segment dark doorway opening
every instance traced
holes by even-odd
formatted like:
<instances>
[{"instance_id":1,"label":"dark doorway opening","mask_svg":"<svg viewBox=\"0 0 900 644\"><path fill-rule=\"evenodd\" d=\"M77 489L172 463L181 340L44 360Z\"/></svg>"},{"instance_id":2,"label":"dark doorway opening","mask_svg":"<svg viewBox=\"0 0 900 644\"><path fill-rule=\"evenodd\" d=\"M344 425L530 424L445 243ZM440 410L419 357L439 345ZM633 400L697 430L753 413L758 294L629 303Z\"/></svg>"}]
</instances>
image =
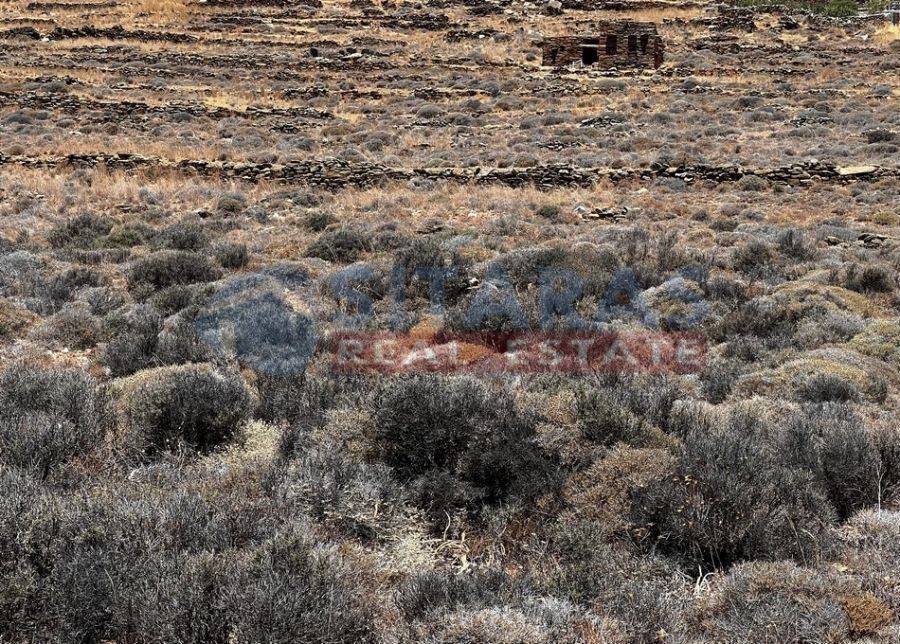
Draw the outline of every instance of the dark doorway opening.
<instances>
[{"instance_id":1,"label":"dark doorway opening","mask_svg":"<svg viewBox=\"0 0 900 644\"><path fill-rule=\"evenodd\" d=\"M617 35L607 35L605 45L605 53L608 55L615 55L617 52Z\"/></svg>"},{"instance_id":2,"label":"dark doorway opening","mask_svg":"<svg viewBox=\"0 0 900 644\"><path fill-rule=\"evenodd\" d=\"M598 47L589 45L583 45L582 48L582 63L585 65L590 65L598 62Z\"/></svg>"},{"instance_id":3,"label":"dark doorway opening","mask_svg":"<svg viewBox=\"0 0 900 644\"><path fill-rule=\"evenodd\" d=\"M559 50L558 48L553 48L550 53L550 61L551 65L556 63Z\"/></svg>"},{"instance_id":4,"label":"dark doorway opening","mask_svg":"<svg viewBox=\"0 0 900 644\"><path fill-rule=\"evenodd\" d=\"M628 53L636 53L638 48L637 43L637 35L628 35Z\"/></svg>"}]
</instances>

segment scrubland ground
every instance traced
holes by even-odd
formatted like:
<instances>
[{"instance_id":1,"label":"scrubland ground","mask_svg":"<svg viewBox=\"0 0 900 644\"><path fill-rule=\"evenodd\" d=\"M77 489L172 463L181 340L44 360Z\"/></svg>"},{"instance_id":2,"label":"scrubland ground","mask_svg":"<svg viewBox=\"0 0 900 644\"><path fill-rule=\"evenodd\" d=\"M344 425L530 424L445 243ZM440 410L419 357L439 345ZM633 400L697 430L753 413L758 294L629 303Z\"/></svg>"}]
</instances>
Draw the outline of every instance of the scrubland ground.
<instances>
[{"instance_id":1,"label":"scrubland ground","mask_svg":"<svg viewBox=\"0 0 900 644\"><path fill-rule=\"evenodd\" d=\"M422 3L218 0L121 3L36 0L0 4L0 641L145 642L799 642L896 641L900 636L900 202L898 188L900 33L883 21L677 1L565 2L560 16L528 2L432 0ZM695 334L705 349L698 370L504 371L477 367L502 356L496 338L530 332ZM589 31L592 20L653 20L666 42L666 62L656 71L553 70L539 66L542 36ZM334 335L349 328L364 340L388 332L431 342L466 332L473 363L452 373L378 373L334 369ZM327 185L203 174L169 162L207 160L268 167L333 157L357 166L422 170L414 179ZM549 167L631 169L587 184L504 185L470 172L469 182L433 180L424 169ZM827 176L738 173L714 179L716 168L804 168L814 160L842 170ZM130 171L90 161L96 153L143 155L150 160Z\"/></svg>"}]
</instances>

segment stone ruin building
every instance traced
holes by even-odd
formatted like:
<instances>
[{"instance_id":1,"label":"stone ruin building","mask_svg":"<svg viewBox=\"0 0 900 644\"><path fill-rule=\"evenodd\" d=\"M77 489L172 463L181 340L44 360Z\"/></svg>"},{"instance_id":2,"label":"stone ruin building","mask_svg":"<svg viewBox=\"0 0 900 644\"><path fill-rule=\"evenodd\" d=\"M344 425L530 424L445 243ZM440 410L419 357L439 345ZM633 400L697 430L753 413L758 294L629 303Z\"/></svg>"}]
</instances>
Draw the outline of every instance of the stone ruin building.
<instances>
[{"instance_id":1,"label":"stone ruin building","mask_svg":"<svg viewBox=\"0 0 900 644\"><path fill-rule=\"evenodd\" d=\"M621 21L601 23L589 35L548 37L544 41L542 47L542 62L543 66L562 67L581 61L582 65L601 69L620 68L657 68L662 64L664 44L657 32L655 23Z\"/></svg>"}]
</instances>

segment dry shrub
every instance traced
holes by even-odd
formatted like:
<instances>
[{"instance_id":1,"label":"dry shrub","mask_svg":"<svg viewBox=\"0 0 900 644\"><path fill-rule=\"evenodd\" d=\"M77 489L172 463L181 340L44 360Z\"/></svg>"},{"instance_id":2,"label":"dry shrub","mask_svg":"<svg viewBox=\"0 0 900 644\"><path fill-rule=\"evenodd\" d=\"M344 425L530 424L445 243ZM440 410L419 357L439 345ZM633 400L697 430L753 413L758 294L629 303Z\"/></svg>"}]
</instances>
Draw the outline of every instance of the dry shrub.
<instances>
[{"instance_id":1,"label":"dry shrub","mask_svg":"<svg viewBox=\"0 0 900 644\"><path fill-rule=\"evenodd\" d=\"M646 444L649 429L640 417L635 414L609 392L602 390L578 391L577 410L580 431L585 439L608 446L618 443L623 443L636 447L640 447Z\"/></svg>"},{"instance_id":2,"label":"dry shrub","mask_svg":"<svg viewBox=\"0 0 900 644\"><path fill-rule=\"evenodd\" d=\"M143 257L135 261L129 268L127 276L130 288L151 292L177 285L185 285L215 281L221 277L221 271L207 256L187 251L164 250Z\"/></svg>"},{"instance_id":3,"label":"dry shrub","mask_svg":"<svg viewBox=\"0 0 900 644\"><path fill-rule=\"evenodd\" d=\"M429 642L433 644L460 644L464 642L490 642L494 644L510 644L524 642L531 644L564 644L624 641L615 620L601 618L564 599L523 594L522 589L513 578L498 570L482 570L471 574L452 575L428 571L413 576L400 585L395 597L396 604L409 627L405 637L401 634L400 642Z\"/></svg>"},{"instance_id":4,"label":"dry shrub","mask_svg":"<svg viewBox=\"0 0 900 644\"><path fill-rule=\"evenodd\" d=\"M631 503L631 491L648 483L671 468L675 458L665 449L631 449L624 447L616 447L604 458L569 479L563 492L576 514L583 519L595 521L611 534L627 529Z\"/></svg>"},{"instance_id":5,"label":"dry shrub","mask_svg":"<svg viewBox=\"0 0 900 644\"><path fill-rule=\"evenodd\" d=\"M519 611L504 607L496 607L478 610L466 610L448 614L434 628L429 634L431 641L442 644L451 644L459 642L491 642L497 644L514 644L520 642L530 642L536 644L547 644L560 641L556 635L528 616Z\"/></svg>"},{"instance_id":6,"label":"dry shrub","mask_svg":"<svg viewBox=\"0 0 900 644\"><path fill-rule=\"evenodd\" d=\"M847 641L850 630L849 618L835 595L840 590L834 580L790 562L754 562L735 566L730 573L714 586L712 592L700 605L697 622L702 631L702 641L733 642L832 642Z\"/></svg>"},{"instance_id":7,"label":"dry shrub","mask_svg":"<svg viewBox=\"0 0 900 644\"><path fill-rule=\"evenodd\" d=\"M0 299L0 340L12 339L25 334L28 329L39 320L38 316L19 304L7 299Z\"/></svg>"},{"instance_id":8,"label":"dry shrub","mask_svg":"<svg viewBox=\"0 0 900 644\"><path fill-rule=\"evenodd\" d=\"M400 478L412 483L418 490L418 497L435 509L458 505L503 502L511 498L534 499L552 488L555 477L551 461L542 453L535 440L535 418L519 409L509 391L489 388L474 378L433 376L429 375L387 380L376 393L372 447L374 457L392 467Z\"/></svg>"},{"instance_id":9,"label":"dry shrub","mask_svg":"<svg viewBox=\"0 0 900 644\"><path fill-rule=\"evenodd\" d=\"M104 432L103 402L98 391L98 383L87 373L77 369L52 369L19 364L10 366L0 376L0 465L7 465L27 470L42 478L49 476L52 470L100 446Z\"/></svg>"},{"instance_id":10,"label":"dry shrub","mask_svg":"<svg viewBox=\"0 0 900 644\"><path fill-rule=\"evenodd\" d=\"M114 388L119 392L118 403L126 440L148 454L154 454L162 450L178 450L184 448L208 450L228 442L239 432L252 407L251 392L239 374L219 372L207 363L149 369L117 382Z\"/></svg>"},{"instance_id":11,"label":"dry shrub","mask_svg":"<svg viewBox=\"0 0 900 644\"><path fill-rule=\"evenodd\" d=\"M896 613L900 613L900 577L895 573L900 567L900 512L881 510L863 510L855 515L841 527L839 538L841 546L838 560L842 569L853 575L860 583L863 590L871 593L883 601Z\"/></svg>"},{"instance_id":12,"label":"dry shrub","mask_svg":"<svg viewBox=\"0 0 900 644\"><path fill-rule=\"evenodd\" d=\"M876 504L879 493L879 474L885 474L879 454L865 425L853 409L841 404L830 403L806 408L790 417L786 424L786 436L785 453L792 464L811 474L819 484L837 512L839 518L847 518L857 510Z\"/></svg>"},{"instance_id":13,"label":"dry shrub","mask_svg":"<svg viewBox=\"0 0 900 644\"><path fill-rule=\"evenodd\" d=\"M807 560L818 555L834 512L822 490L815 485L812 473L792 467L781 460L766 436L771 430L762 415L737 408L711 428L698 416L697 424L687 430L682 444L676 452L677 460L672 472L635 491L632 510L638 537L648 546L681 559L691 566L727 567L739 561L755 558L795 558ZM796 525L804 525L804 531L795 530Z\"/></svg>"},{"instance_id":14,"label":"dry shrub","mask_svg":"<svg viewBox=\"0 0 900 644\"><path fill-rule=\"evenodd\" d=\"M225 603L233 609L234 621L230 641L245 642L332 642L336 644L363 644L375 641L372 611L360 593L365 569L346 561L333 549L319 543L305 526L298 524L283 529L271 539L252 551L225 592Z\"/></svg>"},{"instance_id":15,"label":"dry shrub","mask_svg":"<svg viewBox=\"0 0 900 644\"><path fill-rule=\"evenodd\" d=\"M685 621L688 596L686 577L679 573L673 562L657 555L636 555L625 545L607 543L606 528L597 522L580 521L570 524L559 523L550 534L547 561L550 565L543 578L534 580L547 593L591 610L618 623L630 636L627 641L640 642L657 641L659 632L664 629L675 641L681 641L687 627Z\"/></svg>"},{"instance_id":16,"label":"dry shrub","mask_svg":"<svg viewBox=\"0 0 900 644\"><path fill-rule=\"evenodd\" d=\"M845 595L840 601L849 619L851 633L857 636L874 635L884 627L891 623L894 617L893 611L881 600L872 594L867 592L860 594Z\"/></svg>"}]
</instances>

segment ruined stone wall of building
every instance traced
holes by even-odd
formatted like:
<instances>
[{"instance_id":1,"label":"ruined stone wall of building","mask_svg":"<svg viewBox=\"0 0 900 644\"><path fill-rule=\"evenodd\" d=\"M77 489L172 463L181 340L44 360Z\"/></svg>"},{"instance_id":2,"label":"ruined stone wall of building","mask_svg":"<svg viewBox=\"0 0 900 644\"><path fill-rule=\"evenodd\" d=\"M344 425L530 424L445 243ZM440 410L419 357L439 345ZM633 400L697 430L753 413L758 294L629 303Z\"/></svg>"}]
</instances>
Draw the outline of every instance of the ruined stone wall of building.
<instances>
[{"instance_id":1,"label":"ruined stone wall of building","mask_svg":"<svg viewBox=\"0 0 900 644\"><path fill-rule=\"evenodd\" d=\"M643 23L612 23L598 27L594 34L579 36L560 36L546 39L542 46L543 66L565 66L582 60L583 45L587 43L596 44L598 53L597 60L590 65L599 69L634 67L657 67L662 63L663 44L654 26ZM608 53L607 38L615 37L615 54Z\"/></svg>"},{"instance_id":2,"label":"ruined stone wall of building","mask_svg":"<svg viewBox=\"0 0 900 644\"><path fill-rule=\"evenodd\" d=\"M581 44L584 38L575 36L569 36L565 37L558 37L545 40L542 48L543 64L549 66L564 66L581 60L582 54Z\"/></svg>"}]
</instances>

